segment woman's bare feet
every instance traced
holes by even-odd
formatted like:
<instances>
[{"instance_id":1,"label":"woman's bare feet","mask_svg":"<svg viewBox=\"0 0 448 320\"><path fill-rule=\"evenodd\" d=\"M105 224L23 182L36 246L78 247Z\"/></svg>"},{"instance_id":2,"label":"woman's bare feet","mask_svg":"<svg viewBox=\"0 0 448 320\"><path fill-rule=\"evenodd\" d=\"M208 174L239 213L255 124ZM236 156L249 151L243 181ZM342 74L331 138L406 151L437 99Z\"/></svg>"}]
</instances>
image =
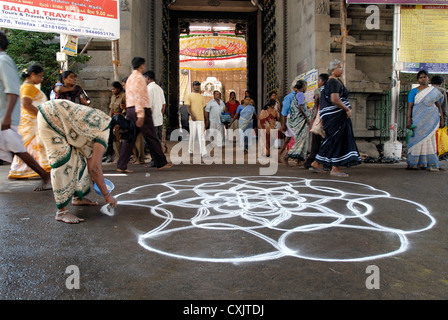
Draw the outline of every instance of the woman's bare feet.
<instances>
[{"instance_id":1,"label":"woman's bare feet","mask_svg":"<svg viewBox=\"0 0 448 320\"><path fill-rule=\"evenodd\" d=\"M159 171L162 170L168 169L172 167L174 165L170 162L165 165L165 166L158 168Z\"/></svg>"},{"instance_id":2,"label":"woman's bare feet","mask_svg":"<svg viewBox=\"0 0 448 320\"><path fill-rule=\"evenodd\" d=\"M73 197L72 201L72 205L75 206L97 206L98 204L98 202L95 202L90 200L86 198L84 198L82 199Z\"/></svg>"},{"instance_id":3,"label":"woman's bare feet","mask_svg":"<svg viewBox=\"0 0 448 320\"><path fill-rule=\"evenodd\" d=\"M282 156L281 157L281 162L287 166L289 166L289 157L287 152Z\"/></svg>"},{"instance_id":4,"label":"woman's bare feet","mask_svg":"<svg viewBox=\"0 0 448 320\"><path fill-rule=\"evenodd\" d=\"M58 211L56 213L55 219L58 221L61 221L65 223L72 224L77 224L85 221L84 219L77 217L72 214L67 210Z\"/></svg>"},{"instance_id":5,"label":"woman's bare feet","mask_svg":"<svg viewBox=\"0 0 448 320\"><path fill-rule=\"evenodd\" d=\"M34 191L41 191L52 190L52 188L51 179L49 178L48 180L44 180L39 186L34 189Z\"/></svg>"}]
</instances>

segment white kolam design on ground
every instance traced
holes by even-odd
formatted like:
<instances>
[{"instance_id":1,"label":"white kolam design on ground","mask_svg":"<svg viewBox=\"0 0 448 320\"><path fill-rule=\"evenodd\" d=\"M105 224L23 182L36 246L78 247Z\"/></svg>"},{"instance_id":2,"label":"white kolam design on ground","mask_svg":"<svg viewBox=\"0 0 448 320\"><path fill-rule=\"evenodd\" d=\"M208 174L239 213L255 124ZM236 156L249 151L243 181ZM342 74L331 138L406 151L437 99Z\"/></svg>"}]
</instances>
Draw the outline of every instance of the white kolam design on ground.
<instances>
[{"instance_id":1,"label":"white kolam design on ground","mask_svg":"<svg viewBox=\"0 0 448 320\"><path fill-rule=\"evenodd\" d=\"M319 261L338 262L358 262L390 257L407 251L410 246L409 235L425 231L433 227L436 222L426 207L416 202L392 196L387 192L365 184L348 181L267 176L234 177L200 177L146 185L134 188L117 196L119 208L126 207L123 211L129 212L129 207L146 208L154 221L160 221L159 225L151 230L138 235L138 243L147 250L175 258L206 262L237 263L264 261L288 257ZM114 215L106 204L101 210L104 214Z\"/></svg>"}]
</instances>

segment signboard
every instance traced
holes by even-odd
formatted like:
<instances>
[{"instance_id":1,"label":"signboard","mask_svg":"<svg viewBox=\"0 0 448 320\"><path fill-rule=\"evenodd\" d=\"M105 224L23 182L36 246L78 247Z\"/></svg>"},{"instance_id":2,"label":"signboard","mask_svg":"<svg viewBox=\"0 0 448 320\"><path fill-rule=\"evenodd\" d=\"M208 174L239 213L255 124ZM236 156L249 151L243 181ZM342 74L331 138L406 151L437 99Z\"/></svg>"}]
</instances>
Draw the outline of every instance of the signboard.
<instances>
[{"instance_id":1,"label":"signboard","mask_svg":"<svg viewBox=\"0 0 448 320\"><path fill-rule=\"evenodd\" d=\"M448 0L346 0L347 3L360 4L398 4L417 5L448 5Z\"/></svg>"},{"instance_id":2,"label":"signboard","mask_svg":"<svg viewBox=\"0 0 448 320\"><path fill-rule=\"evenodd\" d=\"M63 52L71 56L77 56L78 48L78 37L69 35L68 37L67 35L67 40L63 48Z\"/></svg>"},{"instance_id":3,"label":"signboard","mask_svg":"<svg viewBox=\"0 0 448 320\"><path fill-rule=\"evenodd\" d=\"M307 104L308 108L312 109L314 106L314 92L318 87L317 83L318 79L318 71L316 68L305 73L299 75L294 79L293 83L295 83L299 80L305 80L307 83L307 90L305 93L305 103Z\"/></svg>"},{"instance_id":4,"label":"signboard","mask_svg":"<svg viewBox=\"0 0 448 320\"><path fill-rule=\"evenodd\" d=\"M76 1L60 0L4 0L0 2L0 27L33 31L58 33L97 38L115 40L119 39L120 35L119 6L119 0L80 0Z\"/></svg>"},{"instance_id":5,"label":"signboard","mask_svg":"<svg viewBox=\"0 0 448 320\"><path fill-rule=\"evenodd\" d=\"M420 70L426 70L431 73L448 73L448 6L418 6L414 7L401 7L401 35L399 60L402 64L401 72L417 72Z\"/></svg>"},{"instance_id":6,"label":"signboard","mask_svg":"<svg viewBox=\"0 0 448 320\"><path fill-rule=\"evenodd\" d=\"M222 35L217 36L203 35L185 36L180 37L179 51L180 69L200 71L208 71L212 69L215 71L223 71L246 70L247 66L247 46L244 38L239 37Z\"/></svg>"}]
</instances>

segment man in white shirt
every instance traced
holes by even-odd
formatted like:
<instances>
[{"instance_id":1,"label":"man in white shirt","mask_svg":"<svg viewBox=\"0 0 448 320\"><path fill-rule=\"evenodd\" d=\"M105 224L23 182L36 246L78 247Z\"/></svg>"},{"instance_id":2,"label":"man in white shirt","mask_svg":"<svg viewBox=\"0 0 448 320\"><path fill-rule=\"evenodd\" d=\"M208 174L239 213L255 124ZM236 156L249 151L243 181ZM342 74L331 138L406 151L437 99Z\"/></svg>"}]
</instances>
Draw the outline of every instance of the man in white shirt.
<instances>
[{"instance_id":1,"label":"man in white shirt","mask_svg":"<svg viewBox=\"0 0 448 320\"><path fill-rule=\"evenodd\" d=\"M205 112L206 128L210 124L209 130L210 128L210 134L215 137L216 141L215 142L217 147L222 147L224 139L224 126L221 122L221 113L225 111L226 107L224 102L221 99L221 95L220 91L214 91L214 99L210 100L207 104L205 108Z\"/></svg>"},{"instance_id":2,"label":"man in white shirt","mask_svg":"<svg viewBox=\"0 0 448 320\"><path fill-rule=\"evenodd\" d=\"M155 130L160 143L161 143L162 149L166 153L166 147L165 142L163 138L163 125L166 103L164 92L160 86L156 84L155 79L155 73L152 71L148 71L143 74L147 81L147 89L151 112ZM150 162L150 166L155 166L154 157Z\"/></svg>"},{"instance_id":3,"label":"man in white shirt","mask_svg":"<svg viewBox=\"0 0 448 320\"><path fill-rule=\"evenodd\" d=\"M160 141L162 142L163 123L166 105L165 95L163 90L160 86L156 84L155 79L155 75L153 71L147 71L144 75L146 78L148 83L147 88L150 105L152 111L152 115L154 126L156 130L157 135Z\"/></svg>"}]
</instances>

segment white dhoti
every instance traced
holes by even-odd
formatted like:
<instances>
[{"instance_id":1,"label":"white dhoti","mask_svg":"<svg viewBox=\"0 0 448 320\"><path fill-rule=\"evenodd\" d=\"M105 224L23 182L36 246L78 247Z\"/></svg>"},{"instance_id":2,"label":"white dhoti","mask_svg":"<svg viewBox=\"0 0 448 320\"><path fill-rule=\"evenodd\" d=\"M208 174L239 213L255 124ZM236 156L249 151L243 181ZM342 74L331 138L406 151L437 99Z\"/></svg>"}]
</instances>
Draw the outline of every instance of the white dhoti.
<instances>
[{"instance_id":1,"label":"white dhoti","mask_svg":"<svg viewBox=\"0 0 448 320\"><path fill-rule=\"evenodd\" d=\"M15 153L23 153L27 151L23 143L21 135L18 132L18 127L12 125L10 129L0 131L0 159L8 162L12 162Z\"/></svg>"},{"instance_id":2,"label":"white dhoti","mask_svg":"<svg viewBox=\"0 0 448 320\"><path fill-rule=\"evenodd\" d=\"M223 124L219 122L210 122L209 138L213 137L213 143L218 147L222 147L224 142L225 136L225 129Z\"/></svg>"}]
</instances>

